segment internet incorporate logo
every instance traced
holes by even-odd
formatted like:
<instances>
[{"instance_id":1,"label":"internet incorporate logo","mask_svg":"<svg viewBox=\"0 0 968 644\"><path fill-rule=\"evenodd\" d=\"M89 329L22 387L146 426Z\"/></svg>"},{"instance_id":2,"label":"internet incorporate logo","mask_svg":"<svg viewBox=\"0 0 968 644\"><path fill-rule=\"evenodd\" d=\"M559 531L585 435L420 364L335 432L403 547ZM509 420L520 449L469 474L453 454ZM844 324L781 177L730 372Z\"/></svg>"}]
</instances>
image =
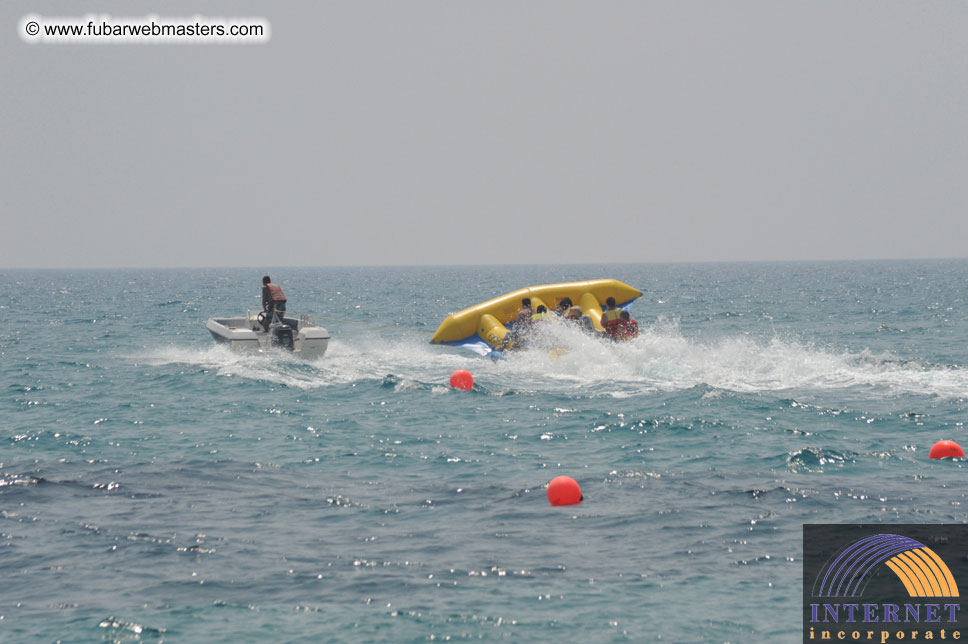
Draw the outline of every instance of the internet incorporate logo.
<instances>
[{"instance_id":1,"label":"internet incorporate logo","mask_svg":"<svg viewBox=\"0 0 968 644\"><path fill-rule=\"evenodd\" d=\"M923 642L961 639L962 621L960 595L956 575L965 571L951 569L946 561L965 567L965 551L968 546L968 526L928 525L899 526L869 525L804 525L804 641Z\"/></svg>"}]
</instances>

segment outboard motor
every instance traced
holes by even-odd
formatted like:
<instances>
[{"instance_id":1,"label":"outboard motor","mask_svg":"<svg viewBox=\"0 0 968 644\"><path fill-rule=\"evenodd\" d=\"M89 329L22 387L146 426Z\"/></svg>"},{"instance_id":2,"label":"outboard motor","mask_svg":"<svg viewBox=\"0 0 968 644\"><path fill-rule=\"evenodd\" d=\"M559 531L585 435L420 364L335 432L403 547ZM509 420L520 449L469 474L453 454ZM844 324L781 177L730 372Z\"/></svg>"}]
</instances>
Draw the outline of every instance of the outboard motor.
<instances>
[{"instance_id":1,"label":"outboard motor","mask_svg":"<svg viewBox=\"0 0 968 644\"><path fill-rule=\"evenodd\" d=\"M280 325L272 327L272 344L286 349L290 351L294 351L294 337L292 327L285 325Z\"/></svg>"}]
</instances>

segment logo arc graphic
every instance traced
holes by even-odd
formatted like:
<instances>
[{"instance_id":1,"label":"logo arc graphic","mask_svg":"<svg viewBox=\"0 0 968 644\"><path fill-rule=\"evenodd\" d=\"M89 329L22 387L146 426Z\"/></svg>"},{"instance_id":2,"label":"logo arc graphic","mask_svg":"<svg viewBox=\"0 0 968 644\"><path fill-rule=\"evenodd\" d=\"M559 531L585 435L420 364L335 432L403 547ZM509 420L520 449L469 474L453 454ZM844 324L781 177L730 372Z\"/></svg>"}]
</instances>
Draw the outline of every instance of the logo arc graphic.
<instances>
[{"instance_id":1,"label":"logo arc graphic","mask_svg":"<svg viewBox=\"0 0 968 644\"><path fill-rule=\"evenodd\" d=\"M886 565L900 580L911 597L959 597L957 585L947 565L929 548L916 540L897 534L877 534L857 541L842 549L816 578L814 596L827 597L856 597L862 595L867 583L881 564Z\"/></svg>"}]
</instances>

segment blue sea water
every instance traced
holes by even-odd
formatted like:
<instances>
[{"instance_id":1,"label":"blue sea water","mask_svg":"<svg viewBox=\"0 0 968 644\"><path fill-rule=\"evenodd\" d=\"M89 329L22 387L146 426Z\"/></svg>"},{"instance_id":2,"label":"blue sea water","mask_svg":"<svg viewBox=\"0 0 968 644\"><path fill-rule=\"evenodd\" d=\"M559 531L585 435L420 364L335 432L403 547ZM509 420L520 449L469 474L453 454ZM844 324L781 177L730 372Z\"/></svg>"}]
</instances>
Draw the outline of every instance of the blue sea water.
<instances>
[{"instance_id":1,"label":"blue sea water","mask_svg":"<svg viewBox=\"0 0 968 644\"><path fill-rule=\"evenodd\" d=\"M0 271L0 642L424 642L428 641L599 642L800 642L803 523L960 523L968 521L965 462L929 460L930 445L944 437L968 443L968 261L274 269L294 311L314 314L334 336L326 356L310 363L288 354L238 355L214 343L203 325L207 318L258 308L263 269ZM632 344L606 344L561 327L542 345L496 362L428 341L446 314L522 286L601 277L617 278L646 291L630 308L643 332ZM586 500L578 506L551 508L543 486L562 473L580 482ZM469 393L448 388L449 374L460 367L472 371L477 384Z\"/></svg>"}]
</instances>

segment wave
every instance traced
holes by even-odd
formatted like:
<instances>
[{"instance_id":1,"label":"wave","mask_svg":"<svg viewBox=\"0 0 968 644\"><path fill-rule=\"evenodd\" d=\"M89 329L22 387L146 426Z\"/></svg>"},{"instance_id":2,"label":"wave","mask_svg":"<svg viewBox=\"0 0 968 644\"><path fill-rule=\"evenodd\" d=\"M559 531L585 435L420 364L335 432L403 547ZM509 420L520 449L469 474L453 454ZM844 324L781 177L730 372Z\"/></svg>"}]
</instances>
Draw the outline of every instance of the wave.
<instances>
[{"instance_id":1,"label":"wave","mask_svg":"<svg viewBox=\"0 0 968 644\"><path fill-rule=\"evenodd\" d=\"M156 365L173 364L192 365L224 377L237 377L306 389L370 381L399 390L429 390L440 394L454 369L470 369L481 392L502 395L512 392L573 392L621 397L660 391L674 391L703 387L716 391L744 393L795 391L821 392L866 387L872 395L887 396L909 394L956 398L968 397L968 369L901 359L888 352L836 350L777 336L758 338L743 333L707 341L684 336L676 322L660 319L629 343L608 343L564 325L551 325L528 348L495 362L460 350L430 344L421 336L376 336L332 340L324 358L309 362L287 353L247 355L235 353L220 344L202 350L172 346L155 350L134 359Z\"/></svg>"}]
</instances>

